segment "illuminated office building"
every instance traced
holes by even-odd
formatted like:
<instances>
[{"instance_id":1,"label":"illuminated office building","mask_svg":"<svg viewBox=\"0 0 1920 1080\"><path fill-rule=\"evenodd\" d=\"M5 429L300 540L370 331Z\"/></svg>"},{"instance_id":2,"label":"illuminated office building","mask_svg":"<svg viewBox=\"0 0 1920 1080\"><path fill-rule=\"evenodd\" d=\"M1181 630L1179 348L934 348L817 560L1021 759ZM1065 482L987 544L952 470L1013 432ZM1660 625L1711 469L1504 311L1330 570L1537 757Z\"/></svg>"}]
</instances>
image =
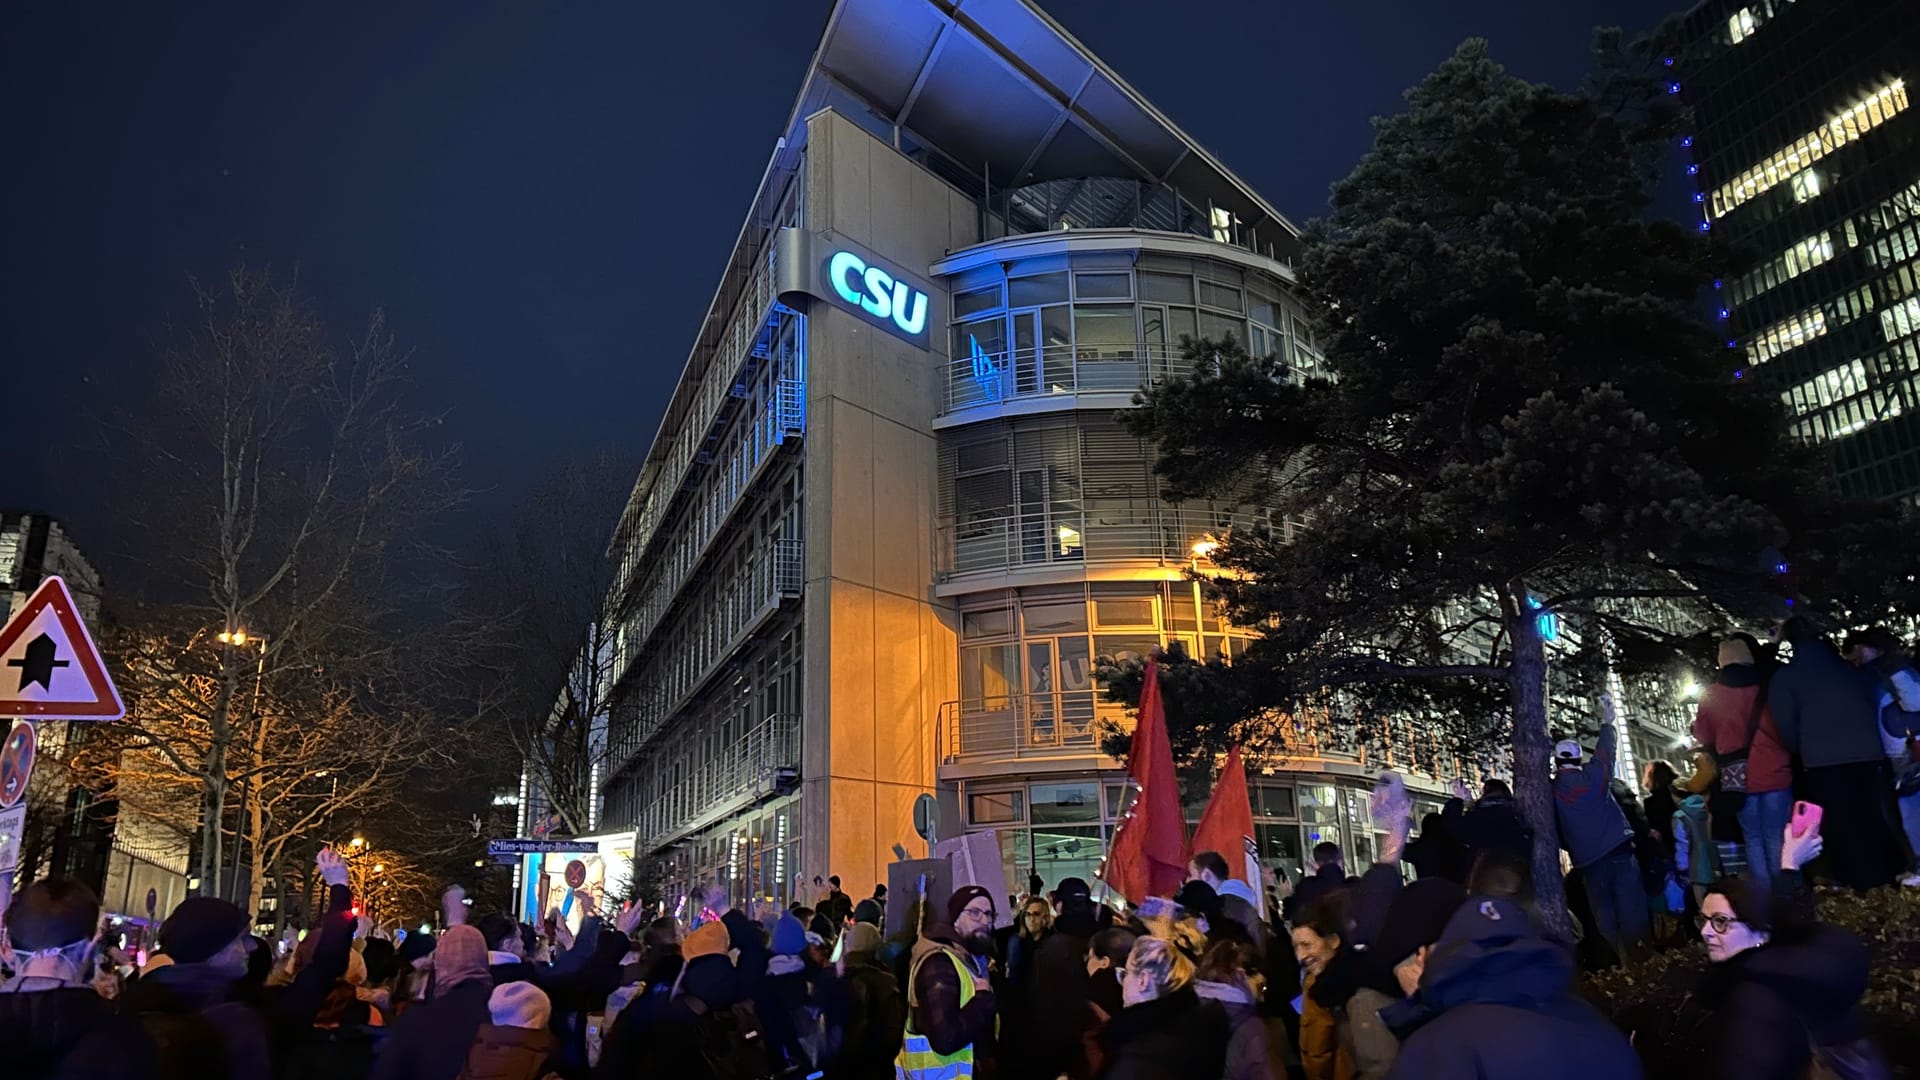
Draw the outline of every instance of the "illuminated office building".
<instances>
[{"instance_id":1,"label":"illuminated office building","mask_svg":"<svg viewBox=\"0 0 1920 1080\"><path fill-rule=\"evenodd\" d=\"M1799 437L1831 448L1837 489L1854 496L1911 499L1920 494L1920 261L1920 118L1912 107L1920 86L1920 6L1905 0L1710 0L1685 15L1685 45L1672 57L1670 91L1683 96L1694 121L1682 139L1703 227L1739 251L1742 262L1717 283L1729 345L1742 351L1742 377L1759 379L1788 402Z\"/></svg>"},{"instance_id":2,"label":"illuminated office building","mask_svg":"<svg viewBox=\"0 0 1920 1080\"><path fill-rule=\"evenodd\" d=\"M1268 520L1254 507L1167 500L1153 475L1154 450L1115 422L1141 384L1183 371L1182 336L1232 336L1310 376L1321 362L1294 295L1295 227L1030 2L843 0L835 6L613 541L618 568L606 615L617 627L602 827L633 830L641 875L664 873L669 893L716 872L747 896L813 900L811 877L837 873L857 896L882 879L896 843L919 851L910 808L922 792L938 795L943 833L996 829L1014 888L1032 867L1047 881L1092 873L1120 808L1122 769L1098 749L1102 721L1126 721L1095 685L1095 663L1172 643L1233 657L1248 635L1221 622L1184 574L1210 536ZM1317 839L1340 839L1363 865L1373 844L1361 763L1318 757L1255 780L1261 842L1270 860L1292 864Z\"/></svg>"}]
</instances>

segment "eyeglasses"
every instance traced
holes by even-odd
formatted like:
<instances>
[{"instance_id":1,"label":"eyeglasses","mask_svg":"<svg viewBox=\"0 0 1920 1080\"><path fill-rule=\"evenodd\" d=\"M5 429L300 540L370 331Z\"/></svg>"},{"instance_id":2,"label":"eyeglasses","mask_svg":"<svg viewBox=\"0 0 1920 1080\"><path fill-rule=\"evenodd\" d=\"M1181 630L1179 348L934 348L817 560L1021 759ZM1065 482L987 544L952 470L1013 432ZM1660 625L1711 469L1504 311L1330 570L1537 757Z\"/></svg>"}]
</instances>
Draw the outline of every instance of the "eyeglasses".
<instances>
[{"instance_id":1,"label":"eyeglasses","mask_svg":"<svg viewBox=\"0 0 1920 1080\"><path fill-rule=\"evenodd\" d=\"M1715 935L1726 935L1733 926L1741 924L1741 920L1731 915L1718 914L1714 915L1698 915L1695 920L1697 928L1704 930L1710 925Z\"/></svg>"},{"instance_id":2,"label":"eyeglasses","mask_svg":"<svg viewBox=\"0 0 1920 1080\"><path fill-rule=\"evenodd\" d=\"M991 921L996 918L997 913L993 908L981 909L969 907L962 910L962 914L971 916L975 918Z\"/></svg>"}]
</instances>

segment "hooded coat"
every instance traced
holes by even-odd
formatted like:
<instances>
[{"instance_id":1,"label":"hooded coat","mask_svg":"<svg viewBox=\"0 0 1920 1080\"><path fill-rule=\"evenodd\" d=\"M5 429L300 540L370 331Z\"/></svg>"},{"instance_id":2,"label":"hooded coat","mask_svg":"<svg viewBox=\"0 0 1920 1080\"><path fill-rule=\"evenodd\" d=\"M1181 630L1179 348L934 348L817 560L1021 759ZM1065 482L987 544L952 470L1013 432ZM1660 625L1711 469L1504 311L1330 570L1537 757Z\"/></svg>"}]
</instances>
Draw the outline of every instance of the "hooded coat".
<instances>
[{"instance_id":1,"label":"hooded coat","mask_svg":"<svg viewBox=\"0 0 1920 1080\"><path fill-rule=\"evenodd\" d=\"M1573 956L1540 934L1519 907L1505 900L1477 897L1462 906L1435 944L1416 995L1381 1012L1402 1040L1389 1080L1529 1080L1542 1075L1545 1062L1558 1080L1633 1080L1643 1074L1638 1058L1627 1038L1593 1007L1570 993Z\"/></svg>"},{"instance_id":2,"label":"hooded coat","mask_svg":"<svg viewBox=\"0 0 1920 1080\"><path fill-rule=\"evenodd\" d=\"M1827 1047L1848 1045L1864 1033L1858 1004L1867 987L1869 959L1865 946L1855 936L1831 926L1817 925L1777 933L1770 943L1750 949L1714 966L1701 990L1702 1001L1715 1010L1712 1036L1714 1076L1747 1080L1786 1080L1806 1075L1814 1045Z\"/></svg>"},{"instance_id":3,"label":"hooded coat","mask_svg":"<svg viewBox=\"0 0 1920 1080\"><path fill-rule=\"evenodd\" d=\"M1283 1059L1272 1045L1266 1024L1251 993L1243 987L1222 983L1199 981L1193 986L1201 1000L1216 1003L1226 1015L1230 1029L1223 1080L1280 1080L1288 1074Z\"/></svg>"}]
</instances>

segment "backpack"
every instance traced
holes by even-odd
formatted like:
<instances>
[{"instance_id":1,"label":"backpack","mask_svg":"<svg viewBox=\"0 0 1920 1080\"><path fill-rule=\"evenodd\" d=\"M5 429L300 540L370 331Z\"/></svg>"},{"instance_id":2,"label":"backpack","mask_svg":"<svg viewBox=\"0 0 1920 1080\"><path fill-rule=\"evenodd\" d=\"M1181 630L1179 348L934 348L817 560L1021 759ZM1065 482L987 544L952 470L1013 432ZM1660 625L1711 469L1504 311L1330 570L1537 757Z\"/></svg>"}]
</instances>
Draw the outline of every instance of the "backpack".
<instances>
[{"instance_id":1,"label":"backpack","mask_svg":"<svg viewBox=\"0 0 1920 1080\"><path fill-rule=\"evenodd\" d=\"M761 1025L752 1003L744 1001L716 1011L696 995L686 994L681 999L695 1017L701 1055L713 1080L772 1080L774 1072L771 1066Z\"/></svg>"}]
</instances>

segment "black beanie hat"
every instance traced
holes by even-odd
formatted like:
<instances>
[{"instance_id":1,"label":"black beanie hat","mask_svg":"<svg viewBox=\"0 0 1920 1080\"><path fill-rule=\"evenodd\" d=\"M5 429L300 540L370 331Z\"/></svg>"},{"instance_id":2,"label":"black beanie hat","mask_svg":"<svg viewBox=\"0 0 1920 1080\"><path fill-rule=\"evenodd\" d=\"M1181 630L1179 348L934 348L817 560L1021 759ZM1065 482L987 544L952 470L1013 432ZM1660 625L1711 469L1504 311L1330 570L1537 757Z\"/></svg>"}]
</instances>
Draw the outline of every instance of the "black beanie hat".
<instances>
[{"instance_id":1,"label":"black beanie hat","mask_svg":"<svg viewBox=\"0 0 1920 1080\"><path fill-rule=\"evenodd\" d=\"M977 885L966 885L955 890L950 896L947 907L947 920L950 925L956 923L959 916L973 900L983 897L991 898L992 894L984 887Z\"/></svg>"},{"instance_id":2,"label":"black beanie hat","mask_svg":"<svg viewBox=\"0 0 1920 1080\"><path fill-rule=\"evenodd\" d=\"M862 899L854 908L853 916L856 923L865 923L878 927L882 921L882 912L880 906L871 899Z\"/></svg>"},{"instance_id":3,"label":"black beanie hat","mask_svg":"<svg viewBox=\"0 0 1920 1080\"><path fill-rule=\"evenodd\" d=\"M178 964L203 963L247 931L249 920L237 906L228 901L211 897L190 897L180 903L162 924L159 934L159 948Z\"/></svg>"},{"instance_id":4,"label":"black beanie hat","mask_svg":"<svg viewBox=\"0 0 1920 1080\"><path fill-rule=\"evenodd\" d=\"M13 946L17 949L31 951L58 948L90 940L98 928L100 902L90 888L75 879L56 877L34 882L15 897L7 911L5 920Z\"/></svg>"},{"instance_id":5,"label":"black beanie hat","mask_svg":"<svg viewBox=\"0 0 1920 1080\"><path fill-rule=\"evenodd\" d=\"M1453 916L1467 899L1467 892L1461 885L1443 878L1427 878L1414 881L1398 891L1387 910L1385 924L1369 951L1376 960L1390 968L1397 965L1422 947L1436 943Z\"/></svg>"}]
</instances>

